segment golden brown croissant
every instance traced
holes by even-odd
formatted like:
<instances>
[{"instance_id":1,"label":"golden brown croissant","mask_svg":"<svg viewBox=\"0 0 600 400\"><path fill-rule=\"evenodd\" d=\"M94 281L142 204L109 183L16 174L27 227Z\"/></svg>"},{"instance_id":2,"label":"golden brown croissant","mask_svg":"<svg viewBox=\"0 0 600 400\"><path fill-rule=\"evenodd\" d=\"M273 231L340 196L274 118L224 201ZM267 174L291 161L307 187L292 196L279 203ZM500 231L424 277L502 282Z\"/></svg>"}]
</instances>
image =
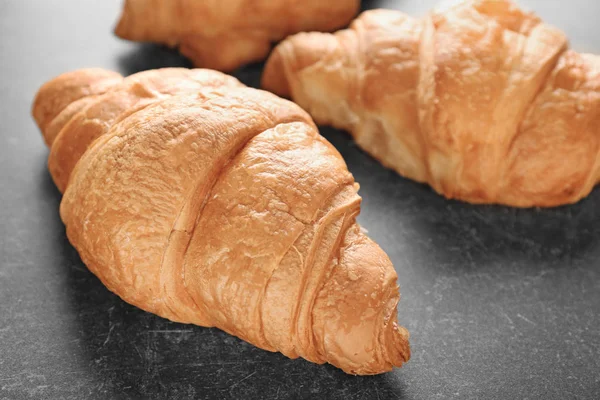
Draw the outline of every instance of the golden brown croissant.
<instances>
[{"instance_id":1,"label":"golden brown croissant","mask_svg":"<svg viewBox=\"0 0 600 400\"><path fill-rule=\"evenodd\" d=\"M408 332L395 322L399 297L396 272L386 254L360 230L355 221L361 207L356 185L339 153L320 135L309 116L299 106L266 92L246 87L233 78L210 70L165 69L143 72L126 78L101 70L79 70L56 78L40 88L32 112L51 149L50 170L64 194L60 209L69 239L90 269L111 290L131 304L174 321L218 327L261 348L320 363L328 362L354 375L382 373L409 360Z\"/></svg>"},{"instance_id":2,"label":"golden brown croissant","mask_svg":"<svg viewBox=\"0 0 600 400\"><path fill-rule=\"evenodd\" d=\"M291 34L303 31L331 31L347 25L359 10L360 0L338 0L332 1L310 0L125 0L124 10L115 31L119 37L130 40L155 42L180 47L180 51L192 60L196 66L228 71L248 63L262 60L267 57L272 43L280 40Z\"/></svg>"},{"instance_id":3,"label":"golden brown croissant","mask_svg":"<svg viewBox=\"0 0 600 400\"><path fill-rule=\"evenodd\" d=\"M440 194L474 203L498 203L520 207L557 205L576 202L589 194L600 179L600 57L568 50L565 36L559 31L543 23L533 14L524 12L508 0L463 1L445 10L436 10L423 19L416 19L396 11L380 10L365 12L348 29L332 34L309 33L293 36L277 46L267 64L263 77L263 87L280 95L289 96L311 113L317 123L328 124L350 131L358 144L384 164L406 177L429 184Z\"/></svg>"}]
</instances>

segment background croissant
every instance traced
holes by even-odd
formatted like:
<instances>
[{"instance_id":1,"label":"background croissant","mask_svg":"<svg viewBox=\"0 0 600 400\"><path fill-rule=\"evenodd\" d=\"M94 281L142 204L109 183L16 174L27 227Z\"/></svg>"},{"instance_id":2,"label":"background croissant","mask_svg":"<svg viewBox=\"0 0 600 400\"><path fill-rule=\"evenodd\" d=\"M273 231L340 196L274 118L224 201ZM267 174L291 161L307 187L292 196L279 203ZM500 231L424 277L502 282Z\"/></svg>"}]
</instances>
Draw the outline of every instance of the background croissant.
<instances>
[{"instance_id":1,"label":"background croissant","mask_svg":"<svg viewBox=\"0 0 600 400\"><path fill-rule=\"evenodd\" d=\"M207 326L216 326L259 347L319 363L328 362L352 374L378 374L409 360L408 332L395 322L399 297L396 272L386 254L360 230L355 221L361 207L356 185L339 153L320 135L309 116L296 105L266 92L245 87L234 78L209 70L164 69L144 72L125 78L105 70L91 69L67 73L43 85L34 101L33 114L51 149L49 164L52 175L64 195L60 211L70 240L88 267L108 288L130 303L171 320Z\"/></svg>"},{"instance_id":2,"label":"background croissant","mask_svg":"<svg viewBox=\"0 0 600 400\"><path fill-rule=\"evenodd\" d=\"M416 181L428 183L440 194L474 203L501 203L514 206L552 206L575 202L588 195L600 178L600 57L566 50L567 42L563 33L543 23L533 14L524 12L508 0L463 1L445 10L436 10L423 19L416 19L397 11L381 10L365 12L348 29L332 34L309 33L292 36L277 47L268 62L263 77L263 87L276 93L290 97L311 113L317 123L328 124L350 131L359 145L387 166Z\"/></svg>"},{"instance_id":3,"label":"background croissant","mask_svg":"<svg viewBox=\"0 0 600 400\"><path fill-rule=\"evenodd\" d=\"M192 60L195 65L226 71L230 71L244 64L263 60L267 57L273 42L277 42L291 34L303 31L330 31L344 27L357 15L361 0L337 0L333 1L309 0L125 0L123 12L115 32L119 37L131 40L156 42L179 47L181 52Z\"/></svg>"}]
</instances>

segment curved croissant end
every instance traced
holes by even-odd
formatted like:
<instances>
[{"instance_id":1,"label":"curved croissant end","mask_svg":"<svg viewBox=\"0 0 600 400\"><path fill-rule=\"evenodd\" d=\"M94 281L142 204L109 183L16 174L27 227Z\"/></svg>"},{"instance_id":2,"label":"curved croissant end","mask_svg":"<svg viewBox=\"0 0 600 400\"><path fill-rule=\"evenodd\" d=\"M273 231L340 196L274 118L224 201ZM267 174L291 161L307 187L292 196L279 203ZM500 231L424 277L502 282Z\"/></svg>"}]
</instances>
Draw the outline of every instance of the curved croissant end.
<instances>
[{"instance_id":1,"label":"curved croissant end","mask_svg":"<svg viewBox=\"0 0 600 400\"><path fill-rule=\"evenodd\" d=\"M175 321L217 327L266 350L279 351L291 358L301 357L317 363L328 362L352 374L377 374L402 365L410 356L407 331L396 323L396 309L399 298L396 273L386 254L362 233L355 221L361 207L356 185L339 153L319 134L309 116L296 105L266 92L245 87L232 77L208 70L165 69L145 72L125 78L89 70L66 74L43 86L32 111L44 135L57 118L63 127L51 142L50 169L58 186L65 191L60 211L70 240L87 266L108 288L129 303ZM104 91L88 89L108 76L113 87Z\"/></svg>"},{"instance_id":2,"label":"curved croissant end","mask_svg":"<svg viewBox=\"0 0 600 400\"><path fill-rule=\"evenodd\" d=\"M338 0L330 2L319 0L305 0L301 2L294 0L228 0L214 1L192 0L125 0L123 11L115 30L117 36L130 40L158 42L172 46L179 46L182 53L191 59L194 65L226 71L231 71L244 64L264 60L270 51L272 43L279 41L289 35L300 31L331 31L343 27L358 13L360 0Z\"/></svg>"},{"instance_id":3,"label":"curved croissant end","mask_svg":"<svg viewBox=\"0 0 600 400\"><path fill-rule=\"evenodd\" d=\"M498 203L521 207L558 205L575 202L588 195L600 178L600 72L600 57L566 50L566 39L560 31L543 23L533 14L524 12L508 0L470 0L429 14L426 18L416 19L396 11L380 10L365 12L348 29L332 34L298 34L287 39L276 48L267 63L263 77L263 87L281 95L289 96L311 113L317 123L328 124L350 131L358 144L387 166L408 178L428 183L440 194L474 203Z\"/></svg>"},{"instance_id":4,"label":"curved croissant end","mask_svg":"<svg viewBox=\"0 0 600 400\"><path fill-rule=\"evenodd\" d=\"M165 68L167 69L146 71L124 78L116 73L99 69L87 69L64 74L44 85L40 90L33 107L33 116L49 114L50 116L43 120L35 117L51 149L48 162L51 175L60 191L64 192L73 169L88 147L94 140L108 132L112 125L129 112L142 108L170 96L196 92L206 88L211 88L244 86L234 78L208 70L190 70L182 68Z\"/></svg>"},{"instance_id":5,"label":"curved croissant end","mask_svg":"<svg viewBox=\"0 0 600 400\"><path fill-rule=\"evenodd\" d=\"M85 69L64 74L44 84L39 90L33 103L32 112L34 118L42 132L46 143L49 147L65 122L76 112L75 107L84 106L82 102L104 93L122 80L122 76L118 73L98 68Z\"/></svg>"}]
</instances>

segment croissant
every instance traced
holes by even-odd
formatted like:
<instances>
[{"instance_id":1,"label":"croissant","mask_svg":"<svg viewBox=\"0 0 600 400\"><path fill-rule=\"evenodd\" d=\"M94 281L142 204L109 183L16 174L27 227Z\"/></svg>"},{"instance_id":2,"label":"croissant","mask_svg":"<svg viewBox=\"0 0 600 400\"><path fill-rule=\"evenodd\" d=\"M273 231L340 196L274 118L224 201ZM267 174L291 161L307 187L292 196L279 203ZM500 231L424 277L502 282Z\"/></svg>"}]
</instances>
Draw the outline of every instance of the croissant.
<instances>
[{"instance_id":1,"label":"croissant","mask_svg":"<svg viewBox=\"0 0 600 400\"><path fill-rule=\"evenodd\" d=\"M131 304L174 321L219 328L265 350L278 351L291 358L301 357L316 363L328 362L351 374L377 374L401 365L409 359L408 331L396 323L399 297L396 273L387 255L363 233L355 221L361 207L358 188L339 153L320 135L308 114L295 104L264 91L248 88L232 77L210 70L165 69L148 71L124 78L107 70L89 69L65 74L43 85L34 100L33 115L51 149L49 163L53 178L64 194L59 210L69 238L86 265L112 291Z\"/></svg>"},{"instance_id":2,"label":"croissant","mask_svg":"<svg viewBox=\"0 0 600 400\"><path fill-rule=\"evenodd\" d=\"M280 44L267 62L263 76L263 87L280 95L290 97L309 112L318 124L330 124L349 131L360 146L384 164L405 177L428 184L441 195L474 203L496 203L519 207L552 206L576 202L588 195L600 179L600 56L568 51L566 39L562 32L545 24L533 14L525 12L508 0L462 1L446 9L435 10L423 19L416 19L397 11L379 10L365 12L347 29L334 34L304 33L291 37Z\"/></svg>"},{"instance_id":3,"label":"croissant","mask_svg":"<svg viewBox=\"0 0 600 400\"><path fill-rule=\"evenodd\" d=\"M128 40L157 42L174 47L179 46L181 52L197 66L230 71L245 64L264 60L271 49L271 44L280 40L291 34L303 31L331 31L346 26L357 13L360 6L360 0L338 0L326 2L317 0L125 0L124 9L115 30L116 35Z\"/></svg>"}]
</instances>

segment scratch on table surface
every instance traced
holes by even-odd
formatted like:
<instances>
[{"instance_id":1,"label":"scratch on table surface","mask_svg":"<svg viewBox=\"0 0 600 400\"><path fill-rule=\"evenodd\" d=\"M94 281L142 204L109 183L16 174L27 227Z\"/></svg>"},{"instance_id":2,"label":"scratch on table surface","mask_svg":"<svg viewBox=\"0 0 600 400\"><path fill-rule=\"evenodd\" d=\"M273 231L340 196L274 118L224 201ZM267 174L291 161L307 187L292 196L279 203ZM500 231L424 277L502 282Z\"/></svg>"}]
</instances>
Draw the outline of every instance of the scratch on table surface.
<instances>
[{"instance_id":1,"label":"scratch on table surface","mask_svg":"<svg viewBox=\"0 0 600 400\"><path fill-rule=\"evenodd\" d=\"M51 286L48 281L45 281L43 284L43 285L46 290L48 294L52 295L55 291L56 290L52 290L54 289L49 286Z\"/></svg>"},{"instance_id":2,"label":"scratch on table surface","mask_svg":"<svg viewBox=\"0 0 600 400\"><path fill-rule=\"evenodd\" d=\"M71 268L81 272L89 272L86 268L82 267L77 263L73 263L71 266Z\"/></svg>"},{"instance_id":3,"label":"scratch on table surface","mask_svg":"<svg viewBox=\"0 0 600 400\"><path fill-rule=\"evenodd\" d=\"M538 325L534 322L530 320L522 315L518 313L517 312L516 316L529 323L535 326L537 326Z\"/></svg>"},{"instance_id":4,"label":"scratch on table surface","mask_svg":"<svg viewBox=\"0 0 600 400\"><path fill-rule=\"evenodd\" d=\"M507 319L511 326L514 326L514 322L504 311L500 311L500 312L502 315L503 316Z\"/></svg>"},{"instance_id":5,"label":"scratch on table surface","mask_svg":"<svg viewBox=\"0 0 600 400\"><path fill-rule=\"evenodd\" d=\"M31 381L35 379L40 380L46 382L47 379L45 375L26 372L21 372L9 377L1 377L0 382L15 380L22 380L24 375L26 375L25 379ZM145 368L142 366L119 366L115 367L103 368L99 371L103 372L126 371L143 371ZM82 370L71 370L69 371L54 371L53 374L58 376L73 375L79 375L86 374L86 371Z\"/></svg>"},{"instance_id":6,"label":"scratch on table surface","mask_svg":"<svg viewBox=\"0 0 600 400\"><path fill-rule=\"evenodd\" d=\"M334 380L334 378L331 374L327 369L326 367L324 368L322 368L322 372L327 375L330 379Z\"/></svg>"},{"instance_id":7,"label":"scratch on table surface","mask_svg":"<svg viewBox=\"0 0 600 400\"><path fill-rule=\"evenodd\" d=\"M150 341L150 337L151 336L147 335L145 340L146 344L144 352L144 359L143 357L144 364L144 368L148 368L148 367L153 365L153 360L152 358L153 354Z\"/></svg>"},{"instance_id":8,"label":"scratch on table surface","mask_svg":"<svg viewBox=\"0 0 600 400\"><path fill-rule=\"evenodd\" d=\"M231 385L228 389L229 390L233 389L235 387L241 383L248 379L257 373L257 371L254 371L242 379L235 383Z\"/></svg>"},{"instance_id":9,"label":"scratch on table surface","mask_svg":"<svg viewBox=\"0 0 600 400\"><path fill-rule=\"evenodd\" d=\"M149 333L167 333L165 334L172 333L190 333L194 331L191 329L186 329L188 330L183 329L181 330L150 330L146 332Z\"/></svg>"},{"instance_id":10,"label":"scratch on table surface","mask_svg":"<svg viewBox=\"0 0 600 400\"><path fill-rule=\"evenodd\" d=\"M252 364L262 364L273 363L269 360L257 360L251 361L223 361L204 363L190 362L192 363L182 363L166 364L159 366L162 368L185 367L201 367L222 366L220 367L229 366L236 366Z\"/></svg>"},{"instance_id":11,"label":"scratch on table surface","mask_svg":"<svg viewBox=\"0 0 600 400\"><path fill-rule=\"evenodd\" d=\"M374 386L377 397L378 400L380 400L380 396L377 383L376 381L372 381L374 382Z\"/></svg>"},{"instance_id":12,"label":"scratch on table surface","mask_svg":"<svg viewBox=\"0 0 600 400\"><path fill-rule=\"evenodd\" d=\"M134 348L138 354L140 358L140 360L143 360L144 358L138 348L134 343L133 346Z\"/></svg>"},{"instance_id":13,"label":"scratch on table surface","mask_svg":"<svg viewBox=\"0 0 600 400\"><path fill-rule=\"evenodd\" d=\"M23 371L13 375L9 377L4 377L0 378L0 382L1 382L18 379L26 375L26 379L30 380L30 381L35 379L40 380L46 382L46 376L42 374L38 374L27 371Z\"/></svg>"},{"instance_id":14,"label":"scratch on table surface","mask_svg":"<svg viewBox=\"0 0 600 400\"><path fill-rule=\"evenodd\" d=\"M110 341L111 335L112 332L115 326L115 324L110 324L108 333L104 342L101 347L102 348Z\"/></svg>"}]
</instances>

